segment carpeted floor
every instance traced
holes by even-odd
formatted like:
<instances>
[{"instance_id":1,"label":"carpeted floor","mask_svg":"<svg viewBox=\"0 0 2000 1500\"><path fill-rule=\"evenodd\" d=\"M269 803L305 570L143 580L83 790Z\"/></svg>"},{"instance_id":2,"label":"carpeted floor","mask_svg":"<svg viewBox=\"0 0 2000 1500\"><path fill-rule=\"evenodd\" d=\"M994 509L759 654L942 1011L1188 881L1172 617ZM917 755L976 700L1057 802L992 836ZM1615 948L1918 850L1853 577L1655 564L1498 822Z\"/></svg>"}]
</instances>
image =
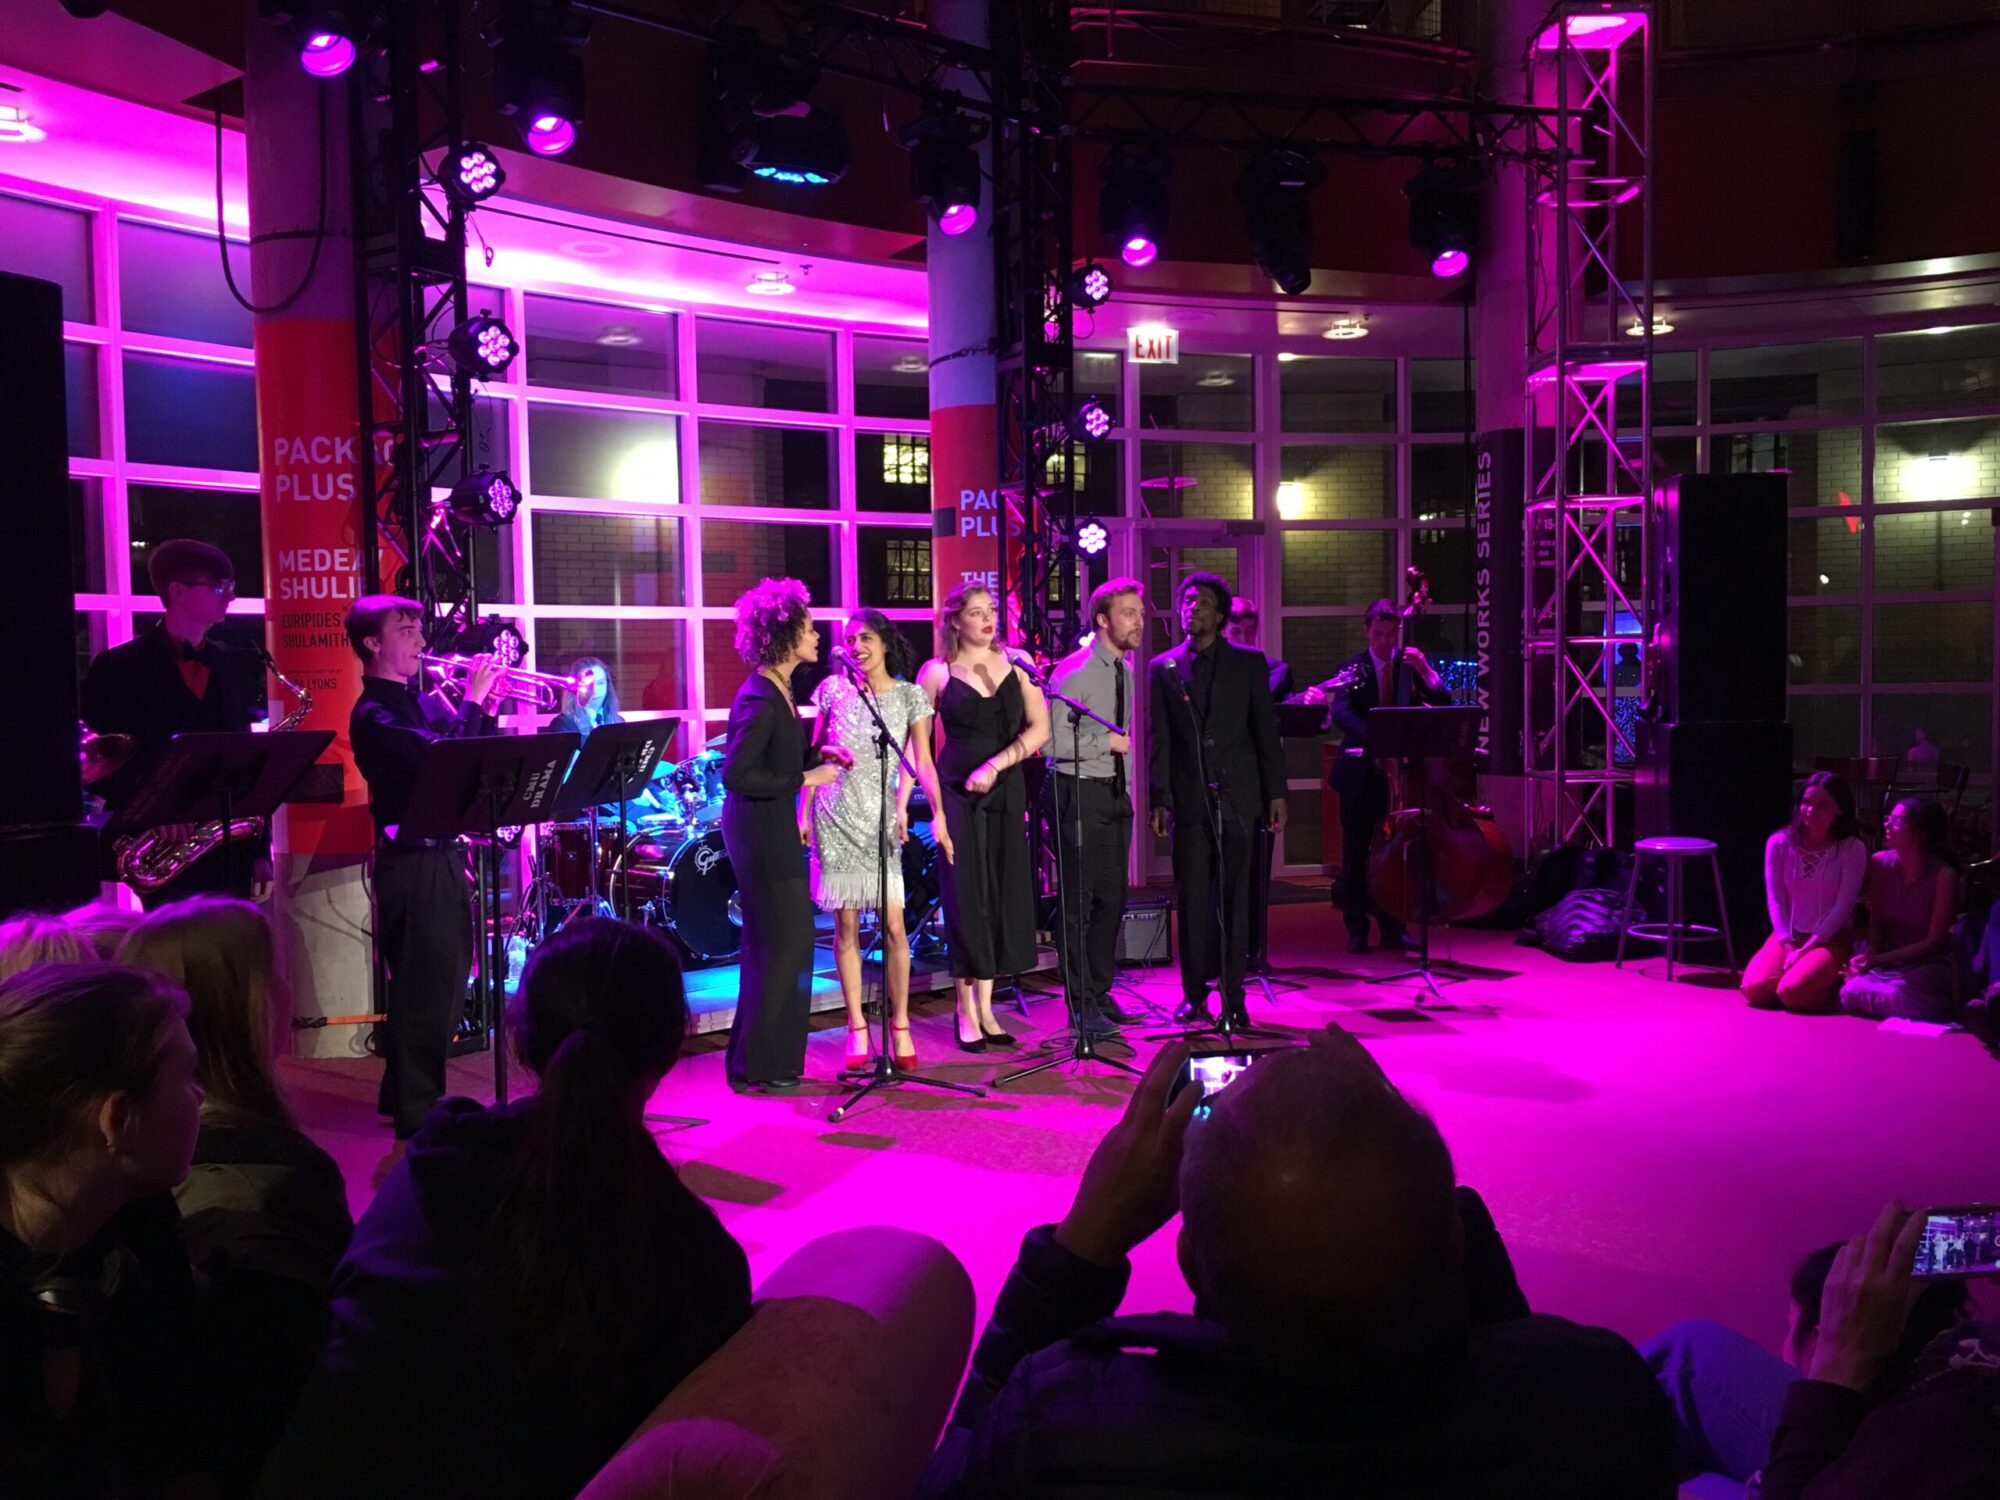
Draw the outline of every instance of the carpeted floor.
<instances>
[{"instance_id":1,"label":"carpeted floor","mask_svg":"<svg viewBox=\"0 0 2000 1500\"><path fill-rule=\"evenodd\" d=\"M1639 1338L1682 1316L1718 1317L1775 1346L1783 1328L1786 1273L1804 1250L1863 1228L1891 1194L1917 1205L2000 1199L2000 1067L1972 1036L1896 1036L1865 1021L1750 1012L1730 988L1662 982L1657 959L1640 969L1564 965L1488 931L1454 934L1440 947L1481 968L1476 978L1447 990L1448 1010L1414 1011L1408 986L1368 986L1364 977L1402 966L1381 955L1349 960L1325 905L1274 908L1271 944L1281 983L1275 1008L1252 993L1253 1016L1297 1029L1337 1024L1363 1037L1393 1078L1437 1116L1465 1180L1488 1198L1534 1305ZM806 1089L787 1098L736 1097L724 1085L718 1038L702 1040L668 1079L653 1106L707 1122L660 1132L664 1148L745 1245L759 1279L801 1243L830 1230L871 1223L906 1225L942 1238L968 1266L987 1310L1027 1226L1059 1217L1094 1143L1124 1103L1127 1079L1108 1068L1060 1069L979 1100L905 1086L830 1124L843 1036L837 1023L812 1035ZM341 1161L358 1214L391 1139L373 1112L373 1063L286 1063L308 1129ZM1011 1055L966 1056L954 1047L947 1001L921 1003L915 1041L927 1070L950 1080L981 1083L1014 1062ZM1168 1230L1136 1255L1130 1309L1186 1307ZM1028 1042L1061 1029L1061 1002L1049 995L1002 1019ZM1179 996L1171 970L1136 971L1136 995L1166 1011ZM453 1088L490 1098L487 1058L454 1061Z\"/></svg>"}]
</instances>

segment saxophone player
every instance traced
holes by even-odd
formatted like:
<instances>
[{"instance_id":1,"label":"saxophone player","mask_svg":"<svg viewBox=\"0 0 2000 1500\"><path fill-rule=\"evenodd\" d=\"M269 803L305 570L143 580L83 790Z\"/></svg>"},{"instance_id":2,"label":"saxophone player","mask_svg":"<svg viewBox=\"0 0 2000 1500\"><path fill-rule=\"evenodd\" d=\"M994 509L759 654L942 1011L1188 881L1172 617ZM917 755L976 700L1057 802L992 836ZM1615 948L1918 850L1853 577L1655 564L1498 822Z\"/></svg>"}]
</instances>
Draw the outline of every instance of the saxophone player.
<instances>
[{"instance_id":1,"label":"saxophone player","mask_svg":"<svg viewBox=\"0 0 2000 1500\"><path fill-rule=\"evenodd\" d=\"M234 565L221 549L194 539L171 539L154 548L148 562L149 581L163 603L163 617L128 643L103 651L92 661L80 689L84 723L96 734L130 736L133 753L121 767L92 788L115 810L132 794L173 735L190 732L243 732L267 700L263 664L257 652L224 649L210 637L235 594ZM198 893L221 892L262 902L270 895L272 874L267 837L214 849L166 883L138 892L147 909Z\"/></svg>"}]
</instances>

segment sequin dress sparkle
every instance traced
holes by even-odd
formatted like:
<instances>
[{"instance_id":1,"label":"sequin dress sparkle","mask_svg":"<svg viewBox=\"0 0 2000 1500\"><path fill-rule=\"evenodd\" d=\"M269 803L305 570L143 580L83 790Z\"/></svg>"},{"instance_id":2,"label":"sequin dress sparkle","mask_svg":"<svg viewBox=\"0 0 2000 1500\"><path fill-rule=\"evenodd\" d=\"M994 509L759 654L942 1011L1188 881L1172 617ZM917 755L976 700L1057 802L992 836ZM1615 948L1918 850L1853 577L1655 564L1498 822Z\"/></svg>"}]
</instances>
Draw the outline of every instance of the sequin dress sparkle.
<instances>
[{"instance_id":1,"label":"sequin dress sparkle","mask_svg":"<svg viewBox=\"0 0 2000 1500\"><path fill-rule=\"evenodd\" d=\"M905 900L901 853L893 842L894 812L900 771L893 757L887 759L887 801L883 796L883 753L860 689L848 678L834 675L823 682L814 696L825 727L822 742L844 747L854 755L854 763L833 785L816 788L812 804L813 854L811 869L813 898L821 910L874 910L878 899L880 839L889 837L888 900L898 906ZM923 691L910 683L898 680L877 701L883 720L900 743L906 743L913 725L932 716L933 708Z\"/></svg>"}]
</instances>

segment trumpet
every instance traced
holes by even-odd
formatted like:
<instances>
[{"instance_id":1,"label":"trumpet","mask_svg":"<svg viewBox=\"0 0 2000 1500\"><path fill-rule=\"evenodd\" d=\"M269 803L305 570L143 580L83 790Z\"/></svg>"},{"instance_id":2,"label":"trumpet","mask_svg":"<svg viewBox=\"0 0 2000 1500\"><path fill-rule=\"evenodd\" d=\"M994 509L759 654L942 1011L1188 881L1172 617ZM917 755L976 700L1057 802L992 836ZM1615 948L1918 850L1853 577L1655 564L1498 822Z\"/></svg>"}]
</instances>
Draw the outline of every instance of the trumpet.
<instances>
[{"instance_id":1,"label":"trumpet","mask_svg":"<svg viewBox=\"0 0 2000 1500\"><path fill-rule=\"evenodd\" d=\"M554 674L537 673L520 667L496 666L496 687L501 699L527 703L544 712L559 708L561 694L575 691L575 679ZM424 666L432 671L444 685L463 693L468 678L480 659L460 654L425 654L421 659Z\"/></svg>"}]
</instances>

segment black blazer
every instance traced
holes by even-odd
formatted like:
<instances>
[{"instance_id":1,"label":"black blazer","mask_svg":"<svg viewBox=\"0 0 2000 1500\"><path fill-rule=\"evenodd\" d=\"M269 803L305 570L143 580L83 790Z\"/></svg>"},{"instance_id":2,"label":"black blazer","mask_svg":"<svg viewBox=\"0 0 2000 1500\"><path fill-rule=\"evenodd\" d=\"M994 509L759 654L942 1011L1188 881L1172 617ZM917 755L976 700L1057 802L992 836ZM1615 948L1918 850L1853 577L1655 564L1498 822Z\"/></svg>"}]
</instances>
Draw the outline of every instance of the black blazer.
<instances>
[{"instance_id":1,"label":"black blazer","mask_svg":"<svg viewBox=\"0 0 2000 1500\"><path fill-rule=\"evenodd\" d=\"M163 625L155 625L128 642L99 654L90 665L81 687L81 714L94 732L130 734L138 742L132 760L92 789L114 808L123 803L175 734L198 732L238 732L249 729L254 712L267 701L263 664L251 650L225 649L211 639L199 652L210 673L205 696L197 699L182 678L175 646Z\"/></svg>"},{"instance_id":2,"label":"black blazer","mask_svg":"<svg viewBox=\"0 0 2000 1500\"><path fill-rule=\"evenodd\" d=\"M1210 777L1220 785L1225 806L1241 824L1262 822L1270 802L1285 795L1284 765L1275 722L1267 663L1262 654L1218 639L1210 702L1202 704L1193 691L1193 660L1185 640L1150 663L1149 803L1153 809L1173 808L1181 820L1198 816L1206 793L1201 774L1204 757Z\"/></svg>"},{"instance_id":3,"label":"black blazer","mask_svg":"<svg viewBox=\"0 0 2000 1500\"><path fill-rule=\"evenodd\" d=\"M1370 653L1364 650L1342 664L1341 672L1360 669L1360 679L1353 687L1336 690L1331 702L1331 719L1343 734L1342 752L1329 774L1329 785L1343 796L1360 791L1371 776L1381 774L1366 754L1368 713L1381 704L1377 676ZM1444 706L1452 701L1449 690L1431 688L1405 663L1397 668L1399 682L1408 679L1408 701L1413 705Z\"/></svg>"},{"instance_id":4,"label":"black blazer","mask_svg":"<svg viewBox=\"0 0 2000 1500\"><path fill-rule=\"evenodd\" d=\"M753 673L738 691L732 704L723 763L724 803L723 829L739 881L806 876L806 854L798 833L797 798L804 785L804 772L818 759L792 703L763 673Z\"/></svg>"}]
</instances>

